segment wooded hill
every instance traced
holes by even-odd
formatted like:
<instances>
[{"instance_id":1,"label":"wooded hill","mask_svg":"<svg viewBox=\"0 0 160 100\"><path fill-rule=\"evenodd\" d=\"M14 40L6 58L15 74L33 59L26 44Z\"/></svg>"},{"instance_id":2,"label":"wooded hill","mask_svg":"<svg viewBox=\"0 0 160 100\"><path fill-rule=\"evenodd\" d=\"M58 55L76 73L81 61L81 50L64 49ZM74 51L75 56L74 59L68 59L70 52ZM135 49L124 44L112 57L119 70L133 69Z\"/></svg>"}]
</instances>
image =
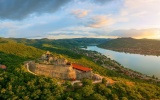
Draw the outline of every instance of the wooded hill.
<instances>
[{"instance_id":1,"label":"wooded hill","mask_svg":"<svg viewBox=\"0 0 160 100\"><path fill-rule=\"evenodd\" d=\"M143 81L138 81L132 78L126 78L127 76L120 75L120 74L105 68L92 61L93 60L84 56L73 52L67 48L63 47L60 43L57 45L51 43L49 44L41 42L36 42L33 40L24 39L28 42L26 43L18 43L12 39L8 39L0 38L0 64L3 64L7 66L7 71L0 69L0 100L12 99L33 100L33 99L40 100L87 100L85 99L92 100L106 100L104 99L112 100L129 100L156 99L160 99L160 87L155 83L151 83ZM65 57L67 59L70 61L83 64L85 66L92 68L94 72L107 77L110 76L114 81L118 81L113 85L109 86L105 86L105 79L102 83L96 84L92 84L91 81L86 79L82 80L83 86L77 85L79 84L71 85L70 80L61 85L57 83L61 81L60 80L43 76L36 76L29 73L23 65L23 62L29 60L33 60L37 58L47 50L51 51L53 54ZM25 44L29 43L28 41L32 41L33 43L29 45L33 45L36 47L32 47ZM44 39L39 41L45 41Z\"/></svg>"},{"instance_id":2,"label":"wooded hill","mask_svg":"<svg viewBox=\"0 0 160 100\"><path fill-rule=\"evenodd\" d=\"M42 46L42 44L48 44L61 47L64 48L64 47L69 48L77 47L81 46L96 45L103 43L111 39L96 38L81 38L65 39L55 39L57 40L53 39L49 39L45 38L41 39L33 39L17 38L9 38L10 40L15 41L19 43L23 43L24 44L39 47L37 46Z\"/></svg>"},{"instance_id":3,"label":"wooded hill","mask_svg":"<svg viewBox=\"0 0 160 100\"><path fill-rule=\"evenodd\" d=\"M17 43L17 42L10 39L0 38L0 51L5 53L10 54L16 55L22 57L35 58L40 56L44 51L41 50L31 46L28 46L22 43Z\"/></svg>"},{"instance_id":4,"label":"wooded hill","mask_svg":"<svg viewBox=\"0 0 160 100\"><path fill-rule=\"evenodd\" d=\"M159 56L160 54L160 40L146 39L141 39L125 38L116 38L118 39L114 39L106 42L99 45L97 46L99 47L112 50L122 52L133 53L137 54L150 55L154 55Z\"/></svg>"}]
</instances>

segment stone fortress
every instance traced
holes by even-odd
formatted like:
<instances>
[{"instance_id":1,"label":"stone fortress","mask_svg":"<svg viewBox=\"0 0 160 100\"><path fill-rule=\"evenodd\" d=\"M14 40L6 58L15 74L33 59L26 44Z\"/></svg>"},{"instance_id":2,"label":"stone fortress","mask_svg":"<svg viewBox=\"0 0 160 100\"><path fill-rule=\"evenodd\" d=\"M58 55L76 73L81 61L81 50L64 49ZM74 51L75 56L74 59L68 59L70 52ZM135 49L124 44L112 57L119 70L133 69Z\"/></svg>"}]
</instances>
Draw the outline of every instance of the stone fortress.
<instances>
[{"instance_id":1,"label":"stone fortress","mask_svg":"<svg viewBox=\"0 0 160 100\"><path fill-rule=\"evenodd\" d=\"M80 80L85 78L92 79L93 73L92 74L92 69L85 67L81 65L75 63L71 63L69 62L65 59L60 57L56 57L52 55L48 50L45 55L44 53L41 57L42 58L37 59L36 63L35 61L31 61L28 63L29 69L29 70L38 75L43 75L56 78L67 80Z\"/></svg>"}]
</instances>

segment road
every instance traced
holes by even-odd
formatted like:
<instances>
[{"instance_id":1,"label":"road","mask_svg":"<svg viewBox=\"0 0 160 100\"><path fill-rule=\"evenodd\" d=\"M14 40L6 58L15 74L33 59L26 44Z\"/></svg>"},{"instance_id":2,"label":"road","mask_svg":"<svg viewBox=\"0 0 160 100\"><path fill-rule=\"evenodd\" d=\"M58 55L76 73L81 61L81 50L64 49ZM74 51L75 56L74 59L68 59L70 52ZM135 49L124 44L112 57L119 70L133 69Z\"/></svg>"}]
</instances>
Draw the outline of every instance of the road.
<instances>
[{"instance_id":1,"label":"road","mask_svg":"<svg viewBox=\"0 0 160 100\"><path fill-rule=\"evenodd\" d=\"M29 64L27 62L26 67L27 65L27 71L32 74L36 75L38 75L29 70Z\"/></svg>"}]
</instances>

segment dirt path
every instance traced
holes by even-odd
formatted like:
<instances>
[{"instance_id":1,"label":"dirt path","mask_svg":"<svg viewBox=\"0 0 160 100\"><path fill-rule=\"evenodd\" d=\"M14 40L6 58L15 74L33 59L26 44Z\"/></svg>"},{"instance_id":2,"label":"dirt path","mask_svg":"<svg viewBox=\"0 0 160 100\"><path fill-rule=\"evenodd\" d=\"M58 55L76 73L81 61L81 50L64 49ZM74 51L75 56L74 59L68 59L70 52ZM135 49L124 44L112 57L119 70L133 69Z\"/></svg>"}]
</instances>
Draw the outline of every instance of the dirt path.
<instances>
[{"instance_id":1,"label":"dirt path","mask_svg":"<svg viewBox=\"0 0 160 100\"><path fill-rule=\"evenodd\" d=\"M28 63L26 64L27 70L28 72L32 74L36 75L38 75L29 70L29 64Z\"/></svg>"}]
</instances>

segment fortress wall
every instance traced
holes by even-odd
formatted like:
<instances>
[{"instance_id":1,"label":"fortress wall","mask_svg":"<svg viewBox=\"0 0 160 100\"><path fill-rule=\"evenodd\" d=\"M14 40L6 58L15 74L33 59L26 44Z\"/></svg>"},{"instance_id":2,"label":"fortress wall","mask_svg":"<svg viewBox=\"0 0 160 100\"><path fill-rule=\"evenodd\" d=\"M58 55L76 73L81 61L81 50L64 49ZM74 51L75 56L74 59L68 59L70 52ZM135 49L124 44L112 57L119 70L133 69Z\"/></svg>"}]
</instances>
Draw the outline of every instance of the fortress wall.
<instances>
[{"instance_id":1,"label":"fortress wall","mask_svg":"<svg viewBox=\"0 0 160 100\"><path fill-rule=\"evenodd\" d=\"M54 57L48 50L47 53L42 55L42 57L36 60L38 61L35 61L40 63L36 63L33 61L28 62L29 66L29 70L35 73L35 74L48 76L51 77L63 79L80 79L78 80L85 78L92 79L92 71L88 71L86 72L74 69L73 70L72 64L70 65L67 60L63 58L60 58ZM50 64L52 65L49 65Z\"/></svg>"},{"instance_id":2,"label":"fortress wall","mask_svg":"<svg viewBox=\"0 0 160 100\"><path fill-rule=\"evenodd\" d=\"M35 73L35 74L48 76L51 77L63 79L76 79L80 80L85 78L90 79L92 79L92 71L89 71L85 72L74 69L73 69L71 65L49 65L41 64L33 62L30 62L29 65L29 70Z\"/></svg>"},{"instance_id":3,"label":"fortress wall","mask_svg":"<svg viewBox=\"0 0 160 100\"><path fill-rule=\"evenodd\" d=\"M35 67L35 62L32 62L32 61L28 63L29 65L29 70L33 72L35 72L36 66Z\"/></svg>"},{"instance_id":4,"label":"fortress wall","mask_svg":"<svg viewBox=\"0 0 160 100\"><path fill-rule=\"evenodd\" d=\"M76 79L80 80L86 78L88 79L92 79L92 73L93 75L92 71L89 71L85 72L74 69L76 70Z\"/></svg>"},{"instance_id":5,"label":"fortress wall","mask_svg":"<svg viewBox=\"0 0 160 100\"><path fill-rule=\"evenodd\" d=\"M36 64L36 68L35 73L37 74L53 77L63 79L75 79L76 78L76 74L72 67L73 66L62 66L64 65L60 66L61 65L58 66L50 65Z\"/></svg>"}]
</instances>

